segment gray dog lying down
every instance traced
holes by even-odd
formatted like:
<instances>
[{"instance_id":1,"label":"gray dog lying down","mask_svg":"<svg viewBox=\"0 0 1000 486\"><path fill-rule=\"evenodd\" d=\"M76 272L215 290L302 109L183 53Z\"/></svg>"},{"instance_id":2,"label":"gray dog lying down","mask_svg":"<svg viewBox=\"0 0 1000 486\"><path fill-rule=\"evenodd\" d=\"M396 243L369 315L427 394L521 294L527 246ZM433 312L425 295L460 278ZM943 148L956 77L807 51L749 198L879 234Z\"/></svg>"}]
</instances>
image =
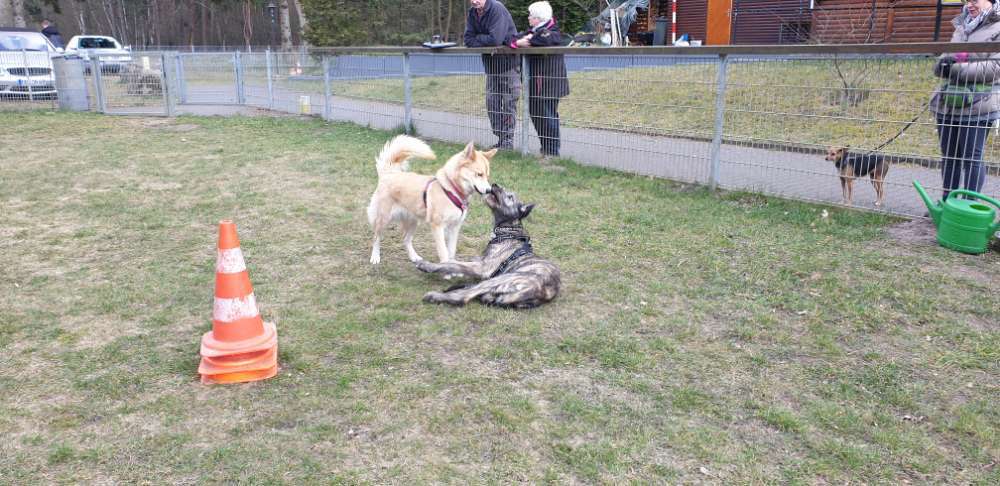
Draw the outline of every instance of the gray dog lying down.
<instances>
[{"instance_id":1,"label":"gray dog lying down","mask_svg":"<svg viewBox=\"0 0 1000 486\"><path fill-rule=\"evenodd\" d=\"M560 273L555 265L533 253L530 238L520 222L532 212L534 204L523 205L514 194L493 183L491 192L484 197L484 201L491 210L494 218L492 237L481 257L475 257L469 262L454 261L442 263L434 263L422 260L416 262L417 268L425 272L460 275L474 278L481 281L452 287L443 292L429 292L424 297L424 302L443 303L462 306L475 298L487 305L520 308L531 308L550 301L557 296L560 284Z\"/></svg>"}]
</instances>

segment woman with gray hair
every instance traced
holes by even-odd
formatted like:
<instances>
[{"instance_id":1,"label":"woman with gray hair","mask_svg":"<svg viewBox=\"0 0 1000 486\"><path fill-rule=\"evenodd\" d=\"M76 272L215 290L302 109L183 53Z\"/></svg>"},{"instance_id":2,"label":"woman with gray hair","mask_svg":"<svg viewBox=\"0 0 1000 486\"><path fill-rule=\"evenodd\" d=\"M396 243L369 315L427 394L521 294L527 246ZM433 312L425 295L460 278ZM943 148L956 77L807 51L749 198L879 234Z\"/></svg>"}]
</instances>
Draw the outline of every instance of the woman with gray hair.
<instances>
[{"instance_id":1,"label":"woman with gray hair","mask_svg":"<svg viewBox=\"0 0 1000 486\"><path fill-rule=\"evenodd\" d=\"M930 100L930 109L935 114L942 155L943 198L947 198L950 192L960 187L980 193L988 172L983 166L983 154L990 127L1000 116L1000 51L981 53L952 53L941 56L934 68L934 74L946 81ZM956 27L951 42L992 42L1000 39L1000 9L994 0L968 0L961 14L951 22Z\"/></svg>"},{"instance_id":2,"label":"woman with gray hair","mask_svg":"<svg viewBox=\"0 0 1000 486\"><path fill-rule=\"evenodd\" d=\"M535 130L539 137L543 160L553 157L558 157L561 146L558 107L560 99L570 93L564 57L562 54L527 54L529 93L529 113ZM537 47L554 47L562 45L561 33L552 14L552 6L546 1L531 3L528 9L530 29L519 33L510 44L510 48Z\"/></svg>"}]
</instances>

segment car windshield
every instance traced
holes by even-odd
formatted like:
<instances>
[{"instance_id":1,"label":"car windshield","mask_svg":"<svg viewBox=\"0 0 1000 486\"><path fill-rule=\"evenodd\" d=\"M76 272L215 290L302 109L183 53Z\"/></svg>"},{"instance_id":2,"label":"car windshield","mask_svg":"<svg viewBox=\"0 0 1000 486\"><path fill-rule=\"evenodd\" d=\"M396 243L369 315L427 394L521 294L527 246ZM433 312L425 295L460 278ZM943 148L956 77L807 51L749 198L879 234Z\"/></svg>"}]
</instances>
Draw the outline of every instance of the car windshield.
<instances>
[{"instance_id":1,"label":"car windshield","mask_svg":"<svg viewBox=\"0 0 1000 486\"><path fill-rule=\"evenodd\" d=\"M104 38L81 38L79 42L80 48L89 49L116 49L117 47L112 40Z\"/></svg>"},{"instance_id":2,"label":"car windshield","mask_svg":"<svg viewBox=\"0 0 1000 486\"><path fill-rule=\"evenodd\" d=\"M18 51L22 50L29 51L49 51L49 46L45 39L41 34L24 33L0 33L0 51Z\"/></svg>"}]
</instances>

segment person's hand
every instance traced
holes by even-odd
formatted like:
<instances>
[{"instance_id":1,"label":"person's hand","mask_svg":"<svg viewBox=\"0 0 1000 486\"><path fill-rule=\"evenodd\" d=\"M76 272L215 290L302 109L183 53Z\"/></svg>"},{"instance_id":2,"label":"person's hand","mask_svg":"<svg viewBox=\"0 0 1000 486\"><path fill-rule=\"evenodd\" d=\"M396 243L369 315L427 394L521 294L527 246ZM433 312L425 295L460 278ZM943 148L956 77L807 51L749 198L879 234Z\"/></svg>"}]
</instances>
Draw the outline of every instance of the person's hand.
<instances>
[{"instance_id":1,"label":"person's hand","mask_svg":"<svg viewBox=\"0 0 1000 486\"><path fill-rule=\"evenodd\" d=\"M938 65L936 69L940 77L945 78L949 77L952 66L956 61L955 57L949 56L944 56L938 60Z\"/></svg>"},{"instance_id":2,"label":"person's hand","mask_svg":"<svg viewBox=\"0 0 1000 486\"><path fill-rule=\"evenodd\" d=\"M527 36L521 38L516 41L516 45L519 47L530 47L530 40L532 36L532 34L528 34Z\"/></svg>"}]
</instances>

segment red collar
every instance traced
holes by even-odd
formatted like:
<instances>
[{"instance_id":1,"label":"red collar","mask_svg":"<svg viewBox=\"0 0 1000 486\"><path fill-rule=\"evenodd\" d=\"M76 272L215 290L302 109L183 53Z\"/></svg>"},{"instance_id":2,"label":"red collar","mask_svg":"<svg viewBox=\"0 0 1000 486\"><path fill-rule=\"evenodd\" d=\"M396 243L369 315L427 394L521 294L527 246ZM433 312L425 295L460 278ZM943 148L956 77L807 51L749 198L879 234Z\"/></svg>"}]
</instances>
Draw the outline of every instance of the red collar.
<instances>
[{"instance_id":1,"label":"red collar","mask_svg":"<svg viewBox=\"0 0 1000 486\"><path fill-rule=\"evenodd\" d=\"M464 196L464 193L461 198L451 191L444 187L444 185L439 183L445 194L453 204L463 212L467 211L468 205L467 200ZM431 184L437 180L437 178L433 178L428 181L425 187L424 195L424 202L426 207L427 192ZM462 193L457 188L455 192Z\"/></svg>"}]
</instances>

